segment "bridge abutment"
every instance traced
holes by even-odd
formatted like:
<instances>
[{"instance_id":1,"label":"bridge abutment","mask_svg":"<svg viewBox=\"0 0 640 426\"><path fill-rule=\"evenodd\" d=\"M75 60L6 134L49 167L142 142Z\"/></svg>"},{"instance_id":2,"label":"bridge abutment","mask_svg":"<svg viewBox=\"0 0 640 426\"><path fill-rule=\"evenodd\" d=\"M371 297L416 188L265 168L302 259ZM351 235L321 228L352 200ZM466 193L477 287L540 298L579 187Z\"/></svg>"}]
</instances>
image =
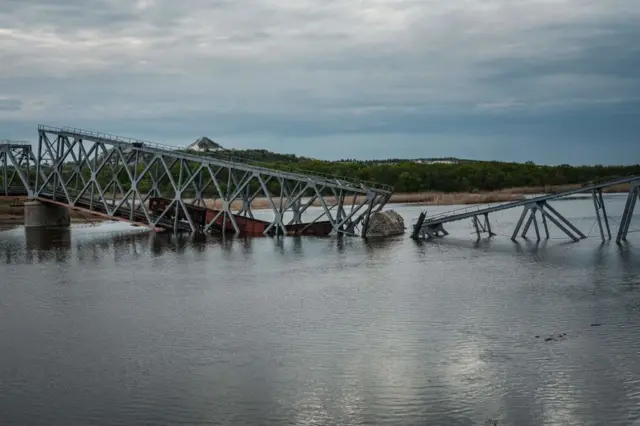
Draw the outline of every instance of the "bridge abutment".
<instances>
[{"instance_id":1,"label":"bridge abutment","mask_svg":"<svg viewBox=\"0 0 640 426\"><path fill-rule=\"evenodd\" d=\"M70 216L67 208L52 204L43 203L36 200L30 200L24 203L24 224L25 228L66 228L70 226Z\"/></svg>"}]
</instances>

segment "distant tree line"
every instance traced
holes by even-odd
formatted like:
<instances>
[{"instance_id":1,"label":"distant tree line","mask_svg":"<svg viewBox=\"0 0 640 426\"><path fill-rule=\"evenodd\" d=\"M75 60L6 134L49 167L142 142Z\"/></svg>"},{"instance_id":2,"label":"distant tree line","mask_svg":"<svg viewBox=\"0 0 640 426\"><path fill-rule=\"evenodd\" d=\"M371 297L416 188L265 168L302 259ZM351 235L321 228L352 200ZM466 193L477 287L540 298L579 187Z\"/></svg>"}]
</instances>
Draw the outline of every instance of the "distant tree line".
<instances>
[{"instance_id":1,"label":"distant tree line","mask_svg":"<svg viewBox=\"0 0 640 426\"><path fill-rule=\"evenodd\" d=\"M359 161L353 160L329 161L316 160L297 156L290 154L279 154L264 150L239 150L232 152L234 156L275 168L294 168L316 173L328 174L392 185L396 192L415 192L428 191L461 192L490 191L508 188L576 184L605 181L640 174L640 164L625 166L607 166L599 165L571 166L567 164L556 166L537 165L530 161L524 163L463 160L451 157L443 158L426 159L421 163L415 160L399 159ZM429 161L444 161L452 163L429 163Z\"/></svg>"},{"instance_id":2,"label":"distant tree line","mask_svg":"<svg viewBox=\"0 0 640 426\"><path fill-rule=\"evenodd\" d=\"M294 169L314 173L329 174L394 186L396 192L417 192L428 191L461 192L491 191L507 188L575 184L604 181L634 175L640 175L640 164L628 166L572 166L565 164L557 166L537 165L531 162L519 163L473 161L450 159L454 163L418 163L414 160L398 159L391 161L325 161L306 158L290 154L278 154L263 150L235 150L222 153L267 167L278 169ZM108 185L112 177L112 172L106 167L97 177L104 189ZM147 176L140 183L139 189L143 192L151 188L151 179ZM71 176L72 168L71 163L64 166L63 175L66 179ZM224 171L218 177L223 187L227 179ZM271 181L268 186L276 189L276 182ZM88 170L83 170L85 180L89 175ZM169 186L168 181L164 181L161 186ZM179 173L172 170L175 179ZM201 154L217 156L222 154ZM31 169L32 181L35 175ZM124 189L128 190L128 185L124 184ZM143 168L139 166L138 174Z\"/></svg>"},{"instance_id":3,"label":"distant tree line","mask_svg":"<svg viewBox=\"0 0 640 426\"><path fill-rule=\"evenodd\" d=\"M626 166L571 166L567 165L553 166L540 166L533 164L490 162L466 162L454 164L422 164L411 161L405 161L388 164L370 164L359 162L334 162L310 161L298 161L294 166L309 171L330 174L375 182L394 186L396 192L410 192L433 191L456 192L490 191L508 188L572 184L604 181L634 175L640 175L640 165ZM291 164L274 163L272 167L291 166Z\"/></svg>"}]
</instances>

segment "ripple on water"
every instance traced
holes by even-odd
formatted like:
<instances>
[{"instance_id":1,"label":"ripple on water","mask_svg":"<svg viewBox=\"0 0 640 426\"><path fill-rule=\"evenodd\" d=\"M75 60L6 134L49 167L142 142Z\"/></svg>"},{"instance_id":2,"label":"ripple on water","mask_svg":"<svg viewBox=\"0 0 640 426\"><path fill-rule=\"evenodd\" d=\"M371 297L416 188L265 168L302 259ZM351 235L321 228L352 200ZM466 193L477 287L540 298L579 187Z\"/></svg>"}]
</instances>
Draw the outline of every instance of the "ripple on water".
<instances>
[{"instance_id":1,"label":"ripple on water","mask_svg":"<svg viewBox=\"0 0 640 426\"><path fill-rule=\"evenodd\" d=\"M405 237L376 243L352 239L304 239L202 240L89 228L55 239L25 239L22 232L0 233L0 335L6 344L0 345L0 410L4 424L28 424L34 416L46 424L403 424L477 425L492 417L502 425L626 425L640 419L640 293L640 262L634 246L600 245L590 240L568 246L552 241L543 246L515 245L505 238L476 245L469 240L467 223L450 226L451 237L431 244L418 244ZM590 206L581 200L562 203L562 212L587 228L593 223L582 210ZM408 219L420 209L397 207ZM504 214L499 223L512 224L518 219ZM563 332L565 337L544 341Z\"/></svg>"}]
</instances>

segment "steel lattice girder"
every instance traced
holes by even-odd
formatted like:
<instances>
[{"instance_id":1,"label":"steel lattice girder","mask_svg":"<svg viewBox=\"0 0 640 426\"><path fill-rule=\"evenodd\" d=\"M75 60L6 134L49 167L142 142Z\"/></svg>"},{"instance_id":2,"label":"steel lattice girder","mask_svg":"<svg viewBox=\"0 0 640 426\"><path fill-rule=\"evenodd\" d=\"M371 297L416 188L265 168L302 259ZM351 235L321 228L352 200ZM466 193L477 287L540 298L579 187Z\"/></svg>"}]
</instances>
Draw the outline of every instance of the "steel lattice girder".
<instances>
[{"instance_id":1,"label":"steel lattice girder","mask_svg":"<svg viewBox=\"0 0 640 426\"><path fill-rule=\"evenodd\" d=\"M549 202L570 195L582 193L592 193L596 217L602 241L606 240L605 233L611 240L611 232L607 210L602 194L604 188L624 184L630 184L629 194L616 240L618 243L626 238L636 202L640 195L640 176L630 176L625 178L584 186L580 188L533 198L494 205L466 207L428 217L424 211L415 222L412 237L417 238L432 238L440 232L447 235L442 225L451 222L471 218L478 236L484 231L493 236L487 216L491 213L523 206L523 211L517 223L511 238L515 241L523 225L524 227L521 237L525 238L531 225L534 225L537 240L541 240L540 231L538 226L537 213L539 212L546 238L549 239L548 220L574 241L586 238L585 234L581 231L549 204ZM481 227L477 217L484 214L486 220L485 227Z\"/></svg>"},{"instance_id":2,"label":"steel lattice girder","mask_svg":"<svg viewBox=\"0 0 640 426\"><path fill-rule=\"evenodd\" d=\"M330 222L333 233L355 234L359 228L364 236L369 216L384 207L393 192L391 187L327 176L311 175L269 168L222 158L195 155L155 144L74 129L39 126L39 136L35 196L41 198L103 213L110 217L145 223L153 227L194 232L211 231L222 223L223 230L229 224L238 234L241 230L237 222L238 215L254 219L255 212L252 207L258 197L264 197L271 213L265 233L285 234L287 225L301 224L304 214L309 221L307 228L322 219ZM215 209L217 213L203 223L195 223L191 213L193 206ZM167 205L160 211L150 211L149 200L153 198L167 199Z\"/></svg>"},{"instance_id":3,"label":"steel lattice girder","mask_svg":"<svg viewBox=\"0 0 640 426\"><path fill-rule=\"evenodd\" d=\"M11 196L32 195L32 190L35 181L36 163L36 159L29 144L4 143L0 142L0 195L5 196Z\"/></svg>"}]
</instances>

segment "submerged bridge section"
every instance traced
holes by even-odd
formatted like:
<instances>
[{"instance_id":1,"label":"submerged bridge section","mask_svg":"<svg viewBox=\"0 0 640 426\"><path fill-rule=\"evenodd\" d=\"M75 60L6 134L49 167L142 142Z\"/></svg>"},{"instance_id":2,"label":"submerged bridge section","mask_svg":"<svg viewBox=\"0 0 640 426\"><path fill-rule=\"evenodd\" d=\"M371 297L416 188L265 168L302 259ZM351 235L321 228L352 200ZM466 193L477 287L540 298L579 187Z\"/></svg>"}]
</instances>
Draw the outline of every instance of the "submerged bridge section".
<instances>
[{"instance_id":1,"label":"submerged bridge section","mask_svg":"<svg viewBox=\"0 0 640 426\"><path fill-rule=\"evenodd\" d=\"M608 215L602 193L603 189L612 186L624 184L630 184L629 193L616 238L616 243L626 240L635 206L640 196L640 175L582 187L578 189L498 205L463 208L432 216L427 216L426 212L422 213L415 222L413 226L412 237L416 239L429 239L449 235L443 226L451 222L470 219L478 237L485 233L491 236L495 235L490 225L489 214L500 211L521 207L523 211L510 238L515 241L522 229L520 236L525 239L533 224L537 241L542 240L538 218L539 216L546 239L549 239L549 221L572 240L577 241L587 236L548 203L559 198L582 193L591 193L593 200L597 222L602 240L612 239Z\"/></svg>"},{"instance_id":2,"label":"submerged bridge section","mask_svg":"<svg viewBox=\"0 0 640 426\"><path fill-rule=\"evenodd\" d=\"M323 235L331 233L366 236L370 216L384 207L394 191L390 186L338 177L285 169L276 170L244 160L216 155L195 155L180 149L150 142L72 128L59 128L39 125L38 132L37 154L33 152L30 145L0 144L1 188L5 196L25 195L44 203L55 204L157 229L192 232L233 232L237 234L265 234L274 235L308 234ZM256 219L258 206L265 208Z\"/></svg>"}]
</instances>

